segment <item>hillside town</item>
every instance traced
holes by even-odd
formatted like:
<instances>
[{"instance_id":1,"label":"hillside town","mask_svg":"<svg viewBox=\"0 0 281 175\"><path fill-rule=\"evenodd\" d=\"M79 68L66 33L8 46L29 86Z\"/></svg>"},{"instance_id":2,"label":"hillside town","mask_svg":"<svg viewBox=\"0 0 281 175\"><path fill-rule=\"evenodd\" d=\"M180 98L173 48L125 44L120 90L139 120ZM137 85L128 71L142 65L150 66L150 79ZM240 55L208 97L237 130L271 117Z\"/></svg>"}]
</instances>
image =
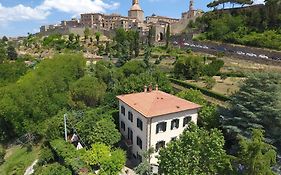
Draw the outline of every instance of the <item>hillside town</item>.
<instances>
[{"instance_id":1,"label":"hillside town","mask_svg":"<svg viewBox=\"0 0 281 175\"><path fill-rule=\"evenodd\" d=\"M28 32L26 36L9 37L9 33L3 35L0 40L0 174L7 175L180 175L281 175L281 17L281 3L277 0L268 0L263 3L250 0L219 0L202 2L193 0L175 1L147 1L132 0L127 16L115 13L106 13L110 7L110 1L80 0L84 11L85 4L102 10L85 11L78 18L66 19L57 24L42 25L39 32ZM11 12L16 9L19 15L23 10L22 23L39 25L46 24L47 19L57 20L63 17L77 15L77 11L70 13L66 8L60 9L55 3L77 5L76 0L45 0L29 3L19 0L19 4L0 3L0 23L2 19L1 11ZM182 17L176 18L154 14L146 16L149 6L156 3L159 9L178 3L187 10L180 12ZM28 22L28 13L31 9L33 15L37 13L46 15L46 19L36 18ZM6 23L17 29L18 21ZM195 9L200 6L208 11Z\"/></svg>"}]
</instances>

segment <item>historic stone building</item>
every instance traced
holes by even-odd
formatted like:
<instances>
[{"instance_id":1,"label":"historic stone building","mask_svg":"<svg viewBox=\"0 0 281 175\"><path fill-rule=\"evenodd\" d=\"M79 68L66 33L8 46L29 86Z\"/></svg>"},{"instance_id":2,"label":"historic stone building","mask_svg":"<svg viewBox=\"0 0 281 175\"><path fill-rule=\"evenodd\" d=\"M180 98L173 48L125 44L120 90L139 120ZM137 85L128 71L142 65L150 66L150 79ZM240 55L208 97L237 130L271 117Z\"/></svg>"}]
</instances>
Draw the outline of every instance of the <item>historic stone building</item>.
<instances>
[{"instance_id":1,"label":"historic stone building","mask_svg":"<svg viewBox=\"0 0 281 175\"><path fill-rule=\"evenodd\" d=\"M171 26L171 33L174 34L182 32L186 27L189 21L194 19L203 13L199 10L194 10L194 1L190 0L190 4L189 11L182 13L182 18L180 19L172 18L163 16L159 16L154 14L145 18L144 17L144 12L140 5L139 0L132 0L132 5L128 12L128 16L123 16L119 14L88 13L82 14L80 20L74 19L67 21L62 21L61 24L41 26L40 29L40 35L48 35L53 33L68 34L69 32L73 32L76 34L83 35L83 31L86 28L90 28L93 32L98 31L103 32L106 36L106 34L113 33L115 29L122 28L128 30L137 30L143 36L148 34L149 29L153 30L154 37L156 42L163 41L168 24Z\"/></svg>"}]
</instances>

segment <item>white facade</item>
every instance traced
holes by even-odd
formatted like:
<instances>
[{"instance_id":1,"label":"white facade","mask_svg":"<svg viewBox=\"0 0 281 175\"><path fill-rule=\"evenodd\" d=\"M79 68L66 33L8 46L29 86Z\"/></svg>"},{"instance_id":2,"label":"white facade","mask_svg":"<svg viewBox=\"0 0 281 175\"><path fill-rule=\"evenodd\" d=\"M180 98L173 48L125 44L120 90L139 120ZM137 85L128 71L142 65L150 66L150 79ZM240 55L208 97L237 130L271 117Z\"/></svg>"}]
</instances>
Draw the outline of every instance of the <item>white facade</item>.
<instances>
[{"instance_id":1,"label":"white facade","mask_svg":"<svg viewBox=\"0 0 281 175\"><path fill-rule=\"evenodd\" d=\"M133 134L132 150L134 157L138 157L143 151L147 150L152 147L155 151L150 160L150 164L158 165L156 156L158 155L158 151L156 151L156 146L158 142L164 141L166 146L173 138L177 138L184 130L188 125L183 126L184 119L190 117L191 121L197 124L198 110L200 109L187 110L179 112L152 117L146 117L141 114L123 102L123 101L119 100L119 123L120 131L125 139L129 139L128 134L129 136L128 130L131 129ZM157 124L161 123L166 122L166 131L162 132L160 130L157 134ZM173 120L178 119L179 123L178 122L178 128L171 129L171 125ZM138 117L142 122L142 130L137 127L137 121ZM137 136L142 140L142 150L137 144ZM133 115L133 122L128 119L130 111ZM125 109L125 115L122 114L122 105ZM125 131L122 127L122 121L125 125Z\"/></svg>"}]
</instances>

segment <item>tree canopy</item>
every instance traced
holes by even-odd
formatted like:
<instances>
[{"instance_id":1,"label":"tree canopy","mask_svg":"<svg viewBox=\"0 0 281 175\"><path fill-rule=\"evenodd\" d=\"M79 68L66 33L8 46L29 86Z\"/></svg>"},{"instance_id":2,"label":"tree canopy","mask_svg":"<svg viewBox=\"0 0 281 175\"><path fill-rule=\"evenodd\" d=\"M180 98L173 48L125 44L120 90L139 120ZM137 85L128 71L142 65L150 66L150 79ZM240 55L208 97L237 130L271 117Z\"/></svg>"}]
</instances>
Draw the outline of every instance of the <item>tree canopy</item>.
<instances>
[{"instance_id":1,"label":"tree canopy","mask_svg":"<svg viewBox=\"0 0 281 175\"><path fill-rule=\"evenodd\" d=\"M210 132L199 127L193 124L189 124L191 125L182 133L178 139L169 143L166 148L160 149L159 156L159 167L162 173L167 174L173 174L177 175L186 174L195 175L202 174L227 174L231 169L230 159L223 148L224 146L224 138L221 132L217 129L212 129Z\"/></svg>"}]
</instances>

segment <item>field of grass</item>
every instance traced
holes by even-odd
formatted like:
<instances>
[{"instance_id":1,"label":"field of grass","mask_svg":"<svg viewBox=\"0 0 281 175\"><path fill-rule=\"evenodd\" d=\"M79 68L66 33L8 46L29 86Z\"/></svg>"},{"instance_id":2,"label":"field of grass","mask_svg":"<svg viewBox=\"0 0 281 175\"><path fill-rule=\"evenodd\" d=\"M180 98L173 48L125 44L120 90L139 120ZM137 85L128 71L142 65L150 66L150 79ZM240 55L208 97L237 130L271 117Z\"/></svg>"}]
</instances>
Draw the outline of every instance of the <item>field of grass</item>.
<instances>
[{"instance_id":1,"label":"field of grass","mask_svg":"<svg viewBox=\"0 0 281 175\"><path fill-rule=\"evenodd\" d=\"M18 146L14 146L6 150L5 161L0 167L0 174L3 175L23 175L27 167L31 165L33 161L37 159L39 155L40 151L40 146L34 146L31 151L28 151L27 148L16 145Z\"/></svg>"},{"instance_id":2,"label":"field of grass","mask_svg":"<svg viewBox=\"0 0 281 175\"><path fill-rule=\"evenodd\" d=\"M239 87L243 81L244 78L233 77L229 77L224 80L217 76L212 77L216 80L216 84L215 85L211 90L220 94L222 94L228 96L232 95L234 93L239 90ZM206 86L204 82L202 81L187 80L187 82L191 83L204 88Z\"/></svg>"}]
</instances>

